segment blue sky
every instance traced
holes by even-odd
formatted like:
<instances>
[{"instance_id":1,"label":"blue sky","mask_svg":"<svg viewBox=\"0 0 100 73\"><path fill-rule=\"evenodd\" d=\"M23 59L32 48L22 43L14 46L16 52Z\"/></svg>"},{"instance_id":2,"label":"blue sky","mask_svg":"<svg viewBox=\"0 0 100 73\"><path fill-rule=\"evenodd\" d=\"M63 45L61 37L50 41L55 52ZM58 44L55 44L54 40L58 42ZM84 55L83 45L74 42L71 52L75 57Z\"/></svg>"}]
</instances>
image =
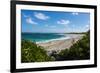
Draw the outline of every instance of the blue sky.
<instances>
[{"instance_id":1,"label":"blue sky","mask_svg":"<svg viewBox=\"0 0 100 73\"><path fill-rule=\"evenodd\" d=\"M90 22L89 24L90 20L90 14L88 13L84 13L80 12L82 13L76 12L63 12L49 11L45 11L29 10L21 10L21 24L22 32L37 32L41 33L39 32L44 33L59 33L74 32L85 32L89 30L90 28Z\"/></svg>"}]
</instances>

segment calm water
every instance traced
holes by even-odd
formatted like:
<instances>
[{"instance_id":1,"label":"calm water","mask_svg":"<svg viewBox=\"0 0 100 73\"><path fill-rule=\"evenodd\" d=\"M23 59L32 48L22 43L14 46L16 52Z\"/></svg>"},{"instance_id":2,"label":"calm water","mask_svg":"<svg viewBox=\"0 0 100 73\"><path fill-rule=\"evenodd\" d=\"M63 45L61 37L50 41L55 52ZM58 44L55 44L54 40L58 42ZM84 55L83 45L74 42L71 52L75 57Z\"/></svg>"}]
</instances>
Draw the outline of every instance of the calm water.
<instances>
[{"instance_id":1,"label":"calm water","mask_svg":"<svg viewBox=\"0 0 100 73\"><path fill-rule=\"evenodd\" d=\"M22 33L21 35L22 37L21 38L25 40L29 40L35 42L46 42L50 41L55 40L68 39L69 37L70 36L65 36L65 34L51 33Z\"/></svg>"}]
</instances>

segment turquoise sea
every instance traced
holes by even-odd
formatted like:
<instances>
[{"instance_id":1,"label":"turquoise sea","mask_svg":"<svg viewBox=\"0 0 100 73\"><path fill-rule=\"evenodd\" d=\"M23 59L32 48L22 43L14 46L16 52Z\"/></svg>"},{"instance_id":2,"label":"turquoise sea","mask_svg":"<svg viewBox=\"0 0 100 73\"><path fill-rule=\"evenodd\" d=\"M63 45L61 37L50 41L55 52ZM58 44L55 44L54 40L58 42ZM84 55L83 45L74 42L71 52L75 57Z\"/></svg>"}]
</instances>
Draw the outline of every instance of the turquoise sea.
<instances>
[{"instance_id":1,"label":"turquoise sea","mask_svg":"<svg viewBox=\"0 0 100 73\"><path fill-rule=\"evenodd\" d=\"M70 35L67 36L67 35L59 33L21 33L21 39L27 40L38 43L45 42L53 41L56 40L69 39L70 37Z\"/></svg>"}]
</instances>

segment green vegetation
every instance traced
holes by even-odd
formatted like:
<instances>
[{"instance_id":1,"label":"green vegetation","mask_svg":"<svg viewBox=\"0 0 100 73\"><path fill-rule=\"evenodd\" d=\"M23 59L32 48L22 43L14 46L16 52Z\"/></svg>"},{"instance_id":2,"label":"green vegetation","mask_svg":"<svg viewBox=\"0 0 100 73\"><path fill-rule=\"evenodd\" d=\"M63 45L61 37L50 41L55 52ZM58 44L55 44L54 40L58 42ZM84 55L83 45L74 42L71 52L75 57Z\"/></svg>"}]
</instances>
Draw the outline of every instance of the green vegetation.
<instances>
[{"instance_id":1,"label":"green vegetation","mask_svg":"<svg viewBox=\"0 0 100 73\"><path fill-rule=\"evenodd\" d=\"M67 34L85 34L87 32L70 32L68 33L64 33Z\"/></svg>"},{"instance_id":2,"label":"green vegetation","mask_svg":"<svg viewBox=\"0 0 100 73\"><path fill-rule=\"evenodd\" d=\"M52 61L56 61L54 60L58 61L71 60L81 60L90 59L90 31L89 31L83 35L86 35L84 36L83 37L82 39L78 41L74 44L68 49L66 48L67 49L60 51L62 52L56 53L54 50L51 55L48 56L46 51L45 51L43 47L39 46L34 43L30 41L24 40L22 40L21 47L22 47L21 50L21 61L22 63L25 62L23 63L28 62L39 62Z\"/></svg>"},{"instance_id":3,"label":"green vegetation","mask_svg":"<svg viewBox=\"0 0 100 73\"><path fill-rule=\"evenodd\" d=\"M21 60L22 64L24 62L41 62L48 61L52 61L52 58L47 55L45 50L42 48L44 47L38 46L34 43L26 40L22 40L21 47L22 47L21 50Z\"/></svg>"},{"instance_id":4,"label":"green vegetation","mask_svg":"<svg viewBox=\"0 0 100 73\"><path fill-rule=\"evenodd\" d=\"M68 49L62 50L58 55L57 53L57 58L55 59L60 60L76 60L89 59L90 57L90 31L88 31L85 35L84 37L83 35L83 38L74 44Z\"/></svg>"}]
</instances>

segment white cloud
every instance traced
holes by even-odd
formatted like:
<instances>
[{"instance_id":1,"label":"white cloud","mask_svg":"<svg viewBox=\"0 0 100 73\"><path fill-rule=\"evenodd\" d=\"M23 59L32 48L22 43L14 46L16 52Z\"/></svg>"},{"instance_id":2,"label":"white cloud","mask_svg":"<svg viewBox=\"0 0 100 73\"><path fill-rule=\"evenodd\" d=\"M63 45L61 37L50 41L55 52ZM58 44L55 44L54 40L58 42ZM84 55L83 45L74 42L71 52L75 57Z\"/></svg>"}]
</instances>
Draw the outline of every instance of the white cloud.
<instances>
[{"instance_id":1,"label":"white cloud","mask_svg":"<svg viewBox=\"0 0 100 73\"><path fill-rule=\"evenodd\" d=\"M67 20L62 19L62 20L57 21L57 24L61 24L66 25L70 23L70 22L71 21Z\"/></svg>"},{"instance_id":2,"label":"white cloud","mask_svg":"<svg viewBox=\"0 0 100 73\"><path fill-rule=\"evenodd\" d=\"M80 13L76 12L72 12L72 15L78 15Z\"/></svg>"},{"instance_id":3,"label":"white cloud","mask_svg":"<svg viewBox=\"0 0 100 73\"><path fill-rule=\"evenodd\" d=\"M38 23L34 21L30 18L27 18L26 21L28 24L36 24Z\"/></svg>"},{"instance_id":4,"label":"white cloud","mask_svg":"<svg viewBox=\"0 0 100 73\"><path fill-rule=\"evenodd\" d=\"M23 14L23 16L26 18L30 16L27 15Z\"/></svg>"},{"instance_id":5,"label":"white cloud","mask_svg":"<svg viewBox=\"0 0 100 73\"><path fill-rule=\"evenodd\" d=\"M46 20L50 18L50 17L42 13L34 12L34 16L39 19L44 20Z\"/></svg>"},{"instance_id":6,"label":"white cloud","mask_svg":"<svg viewBox=\"0 0 100 73\"><path fill-rule=\"evenodd\" d=\"M84 26L87 28L89 28L89 25Z\"/></svg>"}]
</instances>

